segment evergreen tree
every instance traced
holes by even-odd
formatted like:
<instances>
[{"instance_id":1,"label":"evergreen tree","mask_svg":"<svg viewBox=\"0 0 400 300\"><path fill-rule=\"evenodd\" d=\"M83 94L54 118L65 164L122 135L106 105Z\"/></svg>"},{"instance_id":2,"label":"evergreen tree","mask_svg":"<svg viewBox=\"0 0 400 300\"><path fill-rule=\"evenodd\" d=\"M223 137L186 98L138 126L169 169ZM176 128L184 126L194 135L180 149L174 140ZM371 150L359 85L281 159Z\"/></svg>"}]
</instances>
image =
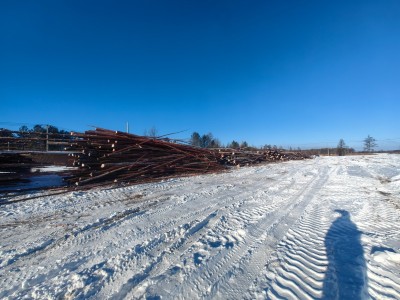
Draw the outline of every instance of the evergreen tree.
<instances>
[{"instance_id":1,"label":"evergreen tree","mask_svg":"<svg viewBox=\"0 0 400 300\"><path fill-rule=\"evenodd\" d=\"M364 139L364 151L371 152L373 152L375 147L377 147L376 139L375 139L369 135L368 136L368 137Z\"/></svg>"},{"instance_id":2,"label":"evergreen tree","mask_svg":"<svg viewBox=\"0 0 400 300\"><path fill-rule=\"evenodd\" d=\"M228 148L238 149L240 146L238 142L234 140L229 144L228 143Z\"/></svg>"},{"instance_id":3,"label":"evergreen tree","mask_svg":"<svg viewBox=\"0 0 400 300\"><path fill-rule=\"evenodd\" d=\"M339 156L343 156L345 155L347 146L346 145L343 139L340 139L337 147L337 153Z\"/></svg>"},{"instance_id":4,"label":"evergreen tree","mask_svg":"<svg viewBox=\"0 0 400 300\"><path fill-rule=\"evenodd\" d=\"M200 147L201 145L201 138L199 133L197 132L193 132L192 136L191 134L190 144L193 146Z\"/></svg>"}]
</instances>

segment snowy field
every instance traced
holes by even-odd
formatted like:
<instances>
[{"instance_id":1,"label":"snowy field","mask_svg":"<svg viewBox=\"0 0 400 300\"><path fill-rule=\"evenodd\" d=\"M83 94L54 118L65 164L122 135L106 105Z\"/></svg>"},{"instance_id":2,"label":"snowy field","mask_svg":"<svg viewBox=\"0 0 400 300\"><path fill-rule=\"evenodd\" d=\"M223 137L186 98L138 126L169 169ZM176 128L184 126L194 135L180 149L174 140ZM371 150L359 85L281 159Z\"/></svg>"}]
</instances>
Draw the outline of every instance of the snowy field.
<instances>
[{"instance_id":1,"label":"snowy field","mask_svg":"<svg viewBox=\"0 0 400 300\"><path fill-rule=\"evenodd\" d=\"M199 299L313 299L317 298L332 299L400 299L400 155L381 154L368 156L326 157L239 169L227 173L169 180L164 182L113 189L100 189L47 196L0 206L0 299Z\"/></svg>"}]
</instances>

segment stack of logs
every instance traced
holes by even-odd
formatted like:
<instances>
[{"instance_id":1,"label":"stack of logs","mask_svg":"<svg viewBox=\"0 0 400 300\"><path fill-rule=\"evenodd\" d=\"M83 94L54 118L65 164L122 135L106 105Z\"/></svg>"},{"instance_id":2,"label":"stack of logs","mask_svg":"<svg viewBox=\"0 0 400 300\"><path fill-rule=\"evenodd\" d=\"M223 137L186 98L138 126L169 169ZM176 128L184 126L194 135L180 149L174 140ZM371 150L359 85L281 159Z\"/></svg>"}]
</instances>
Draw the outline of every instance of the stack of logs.
<instances>
[{"instance_id":1,"label":"stack of logs","mask_svg":"<svg viewBox=\"0 0 400 300\"><path fill-rule=\"evenodd\" d=\"M32 159L20 154L14 153L0 153L0 185L3 183L20 181L23 173L29 173L31 168L35 165L32 160Z\"/></svg>"},{"instance_id":2,"label":"stack of logs","mask_svg":"<svg viewBox=\"0 0 400 300\"><path fill-rule=\"evenodd\" d=\"M69 150L81 150L81 154L75 154L74 165L80 167L77 173L69 179L70 183L78 185L94 184L98 183L127 182L131 183L152 181L158 178L166 178L181 175L186 175L204 173L219 172L225 169L218 161L214 152L204 149L196 148L186 145L173 143L159 139L146 137L120 132L97 128L96 130L87 131L83 134L79 133L71 133L76 137Z\"/></svg>"},{"instance_id":3,"label":"stack of logs","mask_svg":"<svg viewBox=\"0 0 400 300\"><path fill-rule=\"evenodd\" d=\"M70 133L75 137L68 150L80 151L80 154L74 154L74 165L80 168L68 181L72 184L79 185L91 185L123 182L132 183L140 183L153 181L156 179L195 174L220 172L226 170L228 166L240 166L251 165L264 162L270 162L295 159L305 159L302 155L294 153L283 153L276 150L262 151L244 151L233 149L204 149L182 144L174 143L160 139L147 137L97 128L83 133Z\"/></svg>"},{"instance_id":4,"label":"stack of logs","mask_svg":"<svg viewBox=\"0 0 400 300\"><path fill-rule=\"evenodd\" d=\"M309 157L300 153L288 152L281 152L277 150L255 151L244 151L233 149L219 149L218 152L220 154L219 159L220 163L225 165L236 166L247 166L256 164L264 162L272 162L292 160L299 160L304 159Z\"/></svg>"}]
</instances>

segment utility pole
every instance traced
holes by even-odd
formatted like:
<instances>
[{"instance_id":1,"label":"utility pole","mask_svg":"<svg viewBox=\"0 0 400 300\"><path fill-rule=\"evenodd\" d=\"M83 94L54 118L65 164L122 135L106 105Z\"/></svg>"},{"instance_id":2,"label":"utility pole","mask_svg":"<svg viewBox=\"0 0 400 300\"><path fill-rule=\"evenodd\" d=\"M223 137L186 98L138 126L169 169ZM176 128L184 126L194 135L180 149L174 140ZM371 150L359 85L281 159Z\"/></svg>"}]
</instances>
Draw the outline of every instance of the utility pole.
<instances>
[{"instance_id":1,"label":"utility pole","mask_svg":"<svg viewBox=\"0 0 400 300\"><path fill-rule=\"evenodd\" d=\"M46 125L46 152L48 152L49 144L49 125Z\"/></svg>"},{"instance_id":2,"label":"utility pole","mask_svg":"<svg viewBox=\"0 0 400 300\"><path fill-rule=\"evenodd\" d=\"M129 122L126 122L126 132L129 133Z\"/></svg>"}]
</instances>

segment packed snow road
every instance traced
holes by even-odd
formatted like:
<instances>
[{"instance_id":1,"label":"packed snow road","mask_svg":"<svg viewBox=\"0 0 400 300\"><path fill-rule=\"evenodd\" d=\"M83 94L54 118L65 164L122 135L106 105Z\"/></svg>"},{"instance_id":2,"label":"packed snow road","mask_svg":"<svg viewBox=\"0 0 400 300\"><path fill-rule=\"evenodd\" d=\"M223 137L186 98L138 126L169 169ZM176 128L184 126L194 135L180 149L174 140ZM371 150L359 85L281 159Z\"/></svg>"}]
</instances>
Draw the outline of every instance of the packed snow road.
<instances>
[{"instance_id":1,"label":"packed snow road","mask_svg":"<svg viewBox=\"0 0 400 300\"><path fill-rule=\"evenodd\" d=\"M164 182L113 189L101 189L47 196L0 206L0 299L45 299L49 298L86 299L170 299L220 299L313 299L317 298L332 299L400 299L400 155L382 154L367 156L327 157L238 169L227 173L170 180ZM19 200L17 196L9 200Z\"/></svg>"}]
</instances>

